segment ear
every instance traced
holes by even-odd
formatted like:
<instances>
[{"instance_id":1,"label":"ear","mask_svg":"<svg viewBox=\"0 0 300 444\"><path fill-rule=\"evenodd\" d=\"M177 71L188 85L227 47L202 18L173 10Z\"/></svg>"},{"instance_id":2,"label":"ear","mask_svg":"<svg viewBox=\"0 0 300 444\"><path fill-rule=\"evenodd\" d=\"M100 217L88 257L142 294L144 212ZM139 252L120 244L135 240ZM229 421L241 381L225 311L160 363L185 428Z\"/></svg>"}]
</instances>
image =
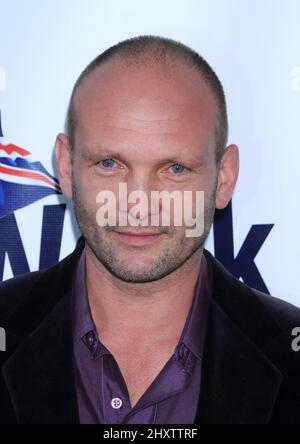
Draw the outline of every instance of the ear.
<instances>
[{"instance_id":1,"label":"ear","mask_svg":"<svg viewBox=\"0 0 300 444\"><path fill-rule=\"evenodd\" d=\"M233 192L237 179L239 171L239 151L237 145L230 145L225 149L221 159L220 164L218 176L218 182L216 196L216 200L215 205L217 209L222 209L226 207L230 200L232 196Z\"/></svg>"},{"instance_id":2,"label":"ear","mask_svg":"<svg viewBox=\"0 0 300 444\"><path fill-rule=\"evenodd\" d=\"M57 135L55 146L55 151L56 163L59 179L60 185L64 195L69 198L72 198L72 173L71 150L68 137L65 134L61 133Z\"/></svg>"}]
</instances>

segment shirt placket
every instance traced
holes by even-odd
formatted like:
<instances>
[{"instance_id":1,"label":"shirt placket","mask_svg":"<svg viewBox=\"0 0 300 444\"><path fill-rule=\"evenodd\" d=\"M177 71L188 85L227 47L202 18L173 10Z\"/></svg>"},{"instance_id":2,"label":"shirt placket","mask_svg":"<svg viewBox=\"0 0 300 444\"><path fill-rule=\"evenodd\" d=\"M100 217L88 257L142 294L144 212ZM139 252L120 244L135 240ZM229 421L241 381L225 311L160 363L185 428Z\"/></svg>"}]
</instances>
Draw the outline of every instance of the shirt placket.
<instances>
[{"instance_id":1,"label":"shirt placket","mask_svg":"<svg viewBox=\"0 0 300 444\"><path fill-rule=\"evenodd\" d=\"M101 359L101 392L102 408L105 424L122 424L127 415L131 410L130 400L126 384L118 366L112 354L105 354Z\"/></svg>"}]
</instances>

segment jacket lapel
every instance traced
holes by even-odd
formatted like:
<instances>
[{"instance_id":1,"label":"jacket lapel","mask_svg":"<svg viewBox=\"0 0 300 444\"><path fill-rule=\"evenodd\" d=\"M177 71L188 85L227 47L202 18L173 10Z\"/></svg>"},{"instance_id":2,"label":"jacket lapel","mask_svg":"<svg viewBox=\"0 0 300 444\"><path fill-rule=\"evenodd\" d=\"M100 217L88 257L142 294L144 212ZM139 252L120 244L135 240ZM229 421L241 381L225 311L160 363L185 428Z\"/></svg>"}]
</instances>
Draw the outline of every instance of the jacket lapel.
<instances>
[{"instance_id":1,"label":"jacket lapel","mask_svg":"<svg viewBox=\"0 0 300 444\"><path fill-rule=\"evenodd\" d=\"M207 251L205 253L211 267L213 283L213 295L208 318L207 329L204 351L200 395L195 423L207 424L212 423L219 424L230 423L234 424L245 423L259 424L269 422L282 378L281 372L269 359L263 352L263 347L270 342L276 347L276 338L280 337L281 330L258 299L255 293L238 281L229 273Z\"/></svg>"},{"instance_id":2,"label":"jacket lapel","mask_svg":"<svg viewBox=\"0 0 300 444\"><path fill-rule=\"evenodd\" d=\"M70 314L66 302L70 295L68 293L55 307L50 314L34 332L29 335L17 350L3 366L3 373L19 423L77 423L78 419L72 357L72 338L70 328Z\"/></svg>"},{"instance_id":3,"label":"jacket lapel","mask_svg":"<svg viewBox=\"0 0 300 444\"><path fill-rule=\"evenodd\" d=\"M202 373L201 388L196 423L211 423L220 424L229 423L233 424L248 423L257 424L269 422L282 377L280 372L263 353L228 317L217 303L213 300L209 319Z\"/></svg>"},{"instance_id":4,"label":"jacket lapel","mask_svg":"<svg viewBox=\"0 0 300 444\"><path fill-rule=\"evenodd\" d=\"M3 366L2 371L17 418L19 423L60 423L64 424L79 423L73 362L73 341L72 334L73 302L72 279L76 264L82 250L81 246L61 263L47 270L30 294L31 302L27 301L24 307L20 306L9 322L8 335L19 338L19 343L14 340L16 350L10 357ZM28 307L34 307L34 313L27 313Z\"/></svg>"}]
</instances>

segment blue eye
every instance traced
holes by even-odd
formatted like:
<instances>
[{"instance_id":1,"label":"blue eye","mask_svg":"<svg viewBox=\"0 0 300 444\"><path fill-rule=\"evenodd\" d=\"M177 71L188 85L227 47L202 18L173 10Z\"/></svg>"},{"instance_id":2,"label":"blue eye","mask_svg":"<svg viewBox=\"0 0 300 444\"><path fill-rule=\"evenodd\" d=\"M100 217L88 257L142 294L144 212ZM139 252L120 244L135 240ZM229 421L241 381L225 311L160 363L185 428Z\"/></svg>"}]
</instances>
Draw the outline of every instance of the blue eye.
<instances>
[{"instance_id":1,"label":"blue eye","mask_svg":"<svg viewBox=\"0 0 300 444\"><path fill-rule=\"evenodd\" d=\"M177 173L182 173L184 171L185 167L183 165L176 163L178 164L174 164L170 167L172 168L174 173L179 174Z\"/></svg>"},{"instance_id":2,"label":"blue eye","mask_svg":"<svg viewBox=\"0 0 300 444\"><path fill-rule=\"evenodd\" d=\"M107 169L111 169L113 167L115 160L113 159L105 159L99 162L102 163L103 167Z\"/></svg>"}]
</instances>

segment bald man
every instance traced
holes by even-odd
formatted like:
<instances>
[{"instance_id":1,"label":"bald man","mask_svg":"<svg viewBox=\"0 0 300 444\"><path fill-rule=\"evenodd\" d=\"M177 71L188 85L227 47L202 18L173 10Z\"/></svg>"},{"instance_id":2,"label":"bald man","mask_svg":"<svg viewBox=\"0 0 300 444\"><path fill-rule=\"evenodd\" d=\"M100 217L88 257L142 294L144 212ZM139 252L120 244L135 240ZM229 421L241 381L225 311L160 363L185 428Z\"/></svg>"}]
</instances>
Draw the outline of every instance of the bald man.
<instances>
[{"instance_id":1,"label":"bald man","mask_svg":"<svg viewBox=\"0 0 300 444\"><path fill-rule=\"evenodd\" d=\"M66 133L57 135L55 150L59 180L64 194L72 200L77 221L82 235L74 252L51 268L10 279L0 285L0 324L7 333L7 351L0 354L2 371L0 382L0 422L7 423L158 424L243 423L291 423L300 421L300 356L292 345L292 330L300 324L300 310L285 302L250 288L231 275L204 247L216 209L223 209L230 202L238 175L239 165L238 146L227 144L228 127L225 96L219 79L207 62L193 50L175 41L153 36L143 36L121 42L102 53L88 65L75 84L69 104ZM168 206L160 200L157 206L141 205L136 209L132 199L120 198L120 184L126 185L126 193L138 193L153 204L152 192L175 193L174 205ZM177 225L175 219L184 205L187 191L191 193L191 217ZM195 237L187 234L190 220L202 227ZM108 219L99 209L104 202L103 191L111 201L107 207ZM163 225L161 216L169 212L169 223ZM156 212L160 223L151 223Z\"/></svg>"}]
</instances>

